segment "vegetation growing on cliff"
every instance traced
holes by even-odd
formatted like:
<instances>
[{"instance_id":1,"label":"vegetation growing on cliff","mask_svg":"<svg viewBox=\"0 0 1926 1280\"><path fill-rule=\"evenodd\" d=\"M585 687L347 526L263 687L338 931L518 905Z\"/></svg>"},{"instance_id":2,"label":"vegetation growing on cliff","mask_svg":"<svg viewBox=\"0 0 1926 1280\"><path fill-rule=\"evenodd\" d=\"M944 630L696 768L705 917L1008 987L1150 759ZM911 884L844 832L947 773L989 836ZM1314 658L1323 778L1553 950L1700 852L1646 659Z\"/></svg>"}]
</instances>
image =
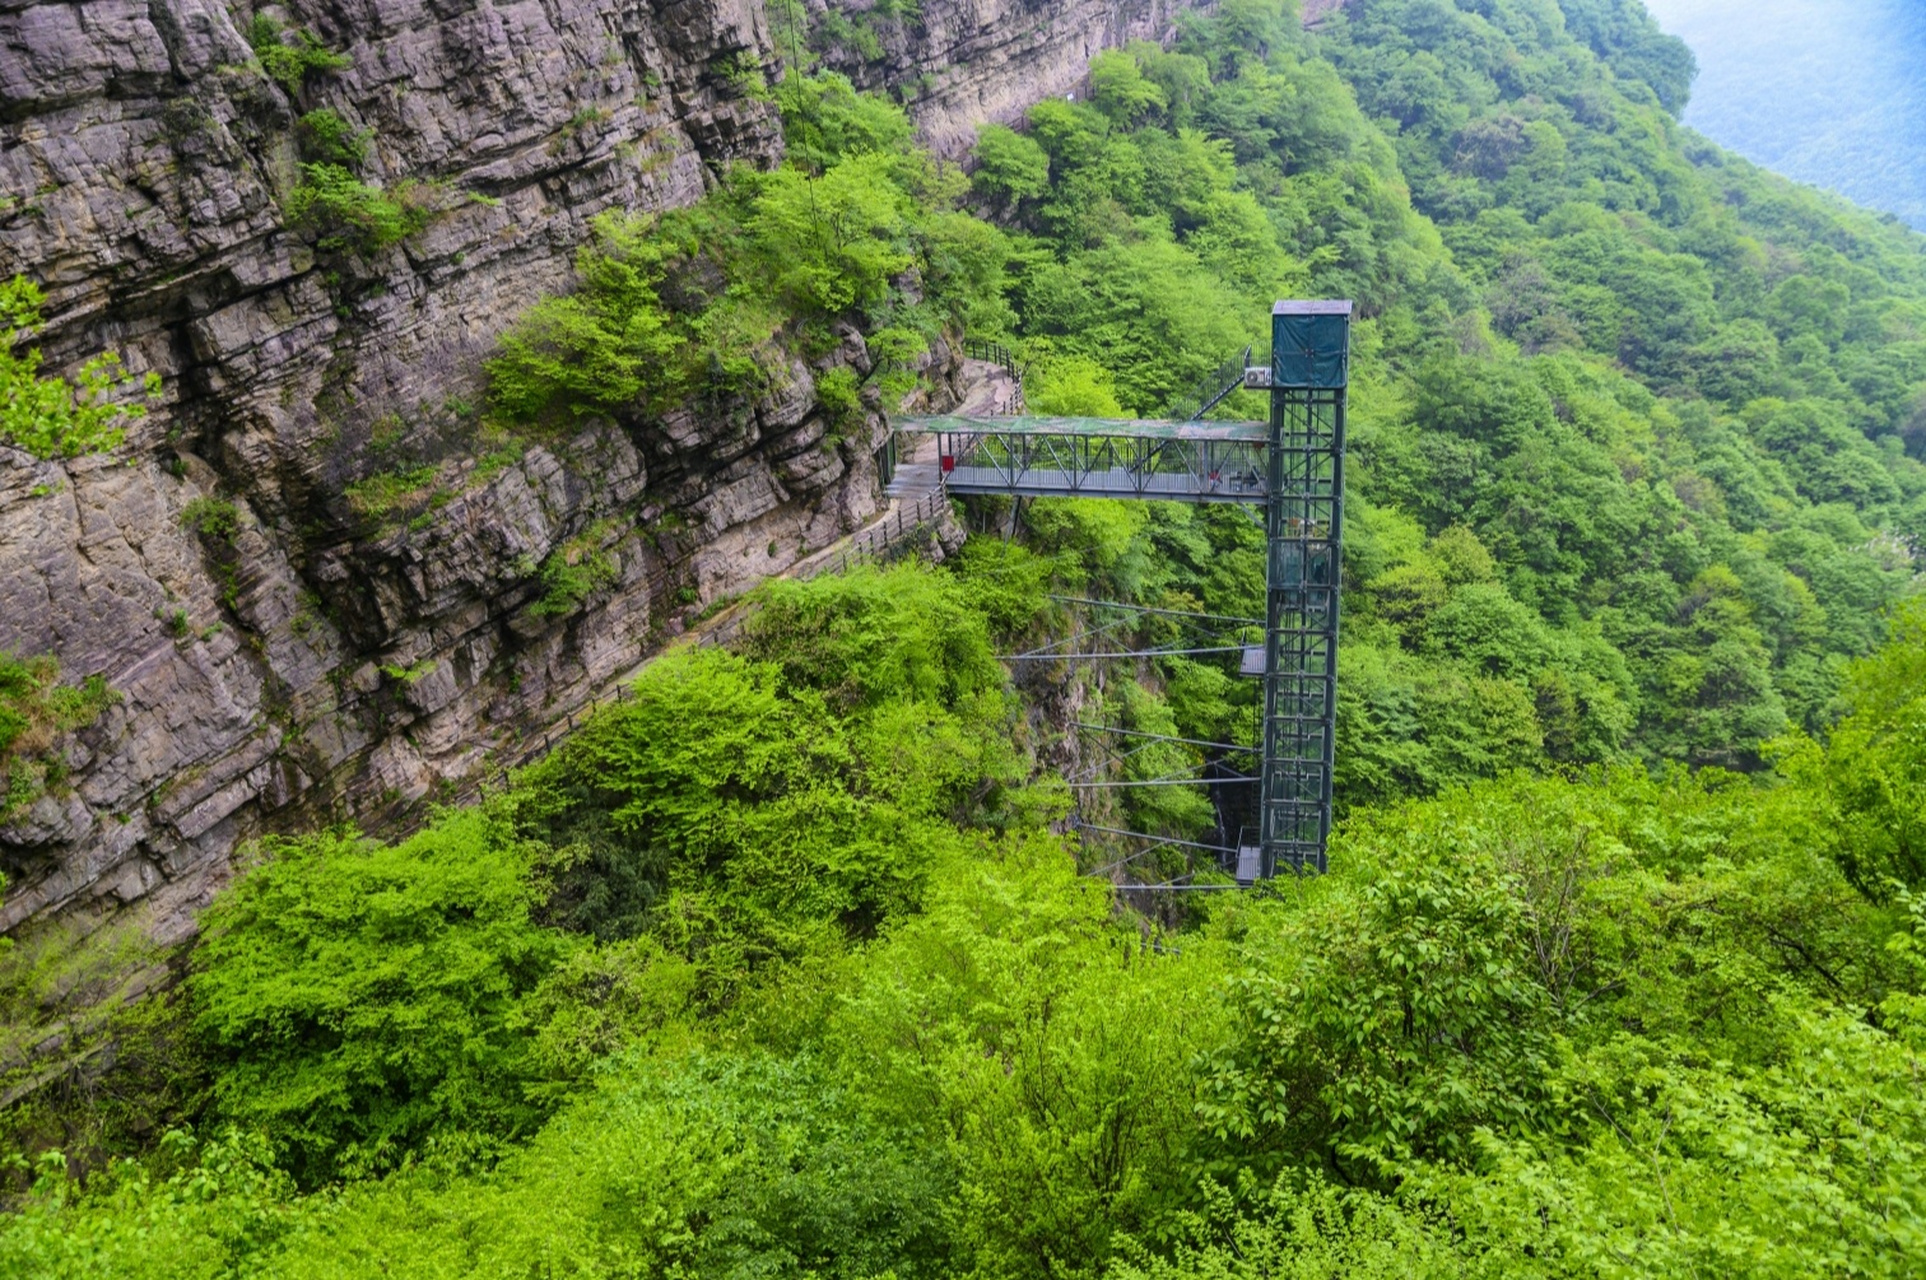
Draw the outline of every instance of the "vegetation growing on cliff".
<instances>
[{"instance_id":1,"label":"vegetation growing on cliff","mask_svg":"<svg viewBox=\"0 0 1926 1280\"><path fill-rule=\"evenodd\" d=\"M343 70L353 64L348 56L329 48L312 33L299 27L291 28L267 12L259 12L254 15L248 28L249 43L260 61L262 70L292 97L298 96L310 76Z\"/></svg>"},{"instance_id":2,"label":"vegetation growing on cliff","mask_svg":"<svg viewBox=\"0 0 1926 1280\"><path fill-rule=\"evenodd\" d=\"M572 295L537 307L494 365L496 412L528 421L604 412L647 434L673 400L757 385L756 344L846 342L899 354L959 323L1022 344L1037 371L1031 399L1058 412L1159 412L1260 331L1275 294L1349 295L1360 302L1340 740L1342 823L1328 877L1195 901L1163 918L1118 909L1093 849L1052 831L1066 798L1040 753L1060 750L1057 697L1090 696L1113 721L1218 742L1248 731L1250 688L1204 662L1168 657L1099 688L1008 677L994 656L1075 625L1055 593L1250 616L1263 575L1259 534L1234 510L1037 502L1011 542L975 538L950 564L770 586L735 650L675 654L504 793L397 843L330 831L272 847L212 909L183 994L211 1101L158 1146L78 1181L52 1156L0 1228L0 1270L53 1275L750 1275L1043 1277L1909 1275L1926 1249L1926 831L1926 614L1916 598L1926 294L1920 241L1686 143L1671 120L1690 75L1631 0L1376 0L1309 39L1273 0L1227 0L1168 49L1141 45L1098 60L1088 101L1039 104L1023 132L987 130L971 190L912 151L901 115L827 77L780 86L794 161L778 175L737 175L694 211L601 225ZM1179 840L1211 821L1207 806L1174 787L1130 819ZM1200 764L1181 744L1116 769Z\"/></svg>"},{"instance_id":3,"label":"vegetation growing on cliff","mask_svg":"<svg viewBox=\"0 0 1926 1280\"><path fill-rule=\"evenodd\" d=\"M845 340L837 325L860 319L875 363L867 377L902 391L896 375L944 332L1003 323L1002 270L1010 250L1000 231L954 208L964 189L954 175L910 147L910 128L900 111L854 93L841 77L787 80L776 93L792 143L791 162L772 174L736 170L722 189L692 209L642 216L605 215L595 223L595 239L578 254L576 291L538 303L505 338L490 368L494 406L509 420L532 421L594 413L657 414L687 399L759 392L778 374L783 344L822 356Z\"/></svg>"},{"instance_id":4,"label":"vegetation growing on cliff","mask_svg":"<svg viewBox=\"0 0 1926 1280\"><path fill-rule=\"evenodd\" d=\"M103 712L120 698L97 673L76 685L60 684L60 662L51 655L20 657L0 650L0 826L17 816L36 800L62 783L68 765L60 749L67 734L95 723Z\"/></svg>"},{"instance_id":5,"label":"vegetation growing on cliff","mask_svg":"<svg viewBox=\"0 0 1926 1280\"><path fill-rule=\"evenodd\" d=\"M38 287L22 275L0 284L0 442L23 450L40 459L68 458L115 449L124 440L126 424L145 415L146 405L128 398L119 355L108 351L83 363L73 380L39 375L43 357L38 347L21 349L41 327L44 296ZM149 399L160 392L159 375L151 372L139 384Z\"/></svg>"}]
</instances>

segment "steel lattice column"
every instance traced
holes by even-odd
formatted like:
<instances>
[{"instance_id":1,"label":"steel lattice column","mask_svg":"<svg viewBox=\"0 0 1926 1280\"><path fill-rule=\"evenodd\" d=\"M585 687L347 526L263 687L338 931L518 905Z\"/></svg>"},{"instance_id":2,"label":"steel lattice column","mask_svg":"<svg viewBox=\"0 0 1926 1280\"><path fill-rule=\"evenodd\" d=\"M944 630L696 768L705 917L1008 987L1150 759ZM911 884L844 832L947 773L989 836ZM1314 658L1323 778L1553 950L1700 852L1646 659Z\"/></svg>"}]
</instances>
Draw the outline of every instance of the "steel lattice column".
<instances>
[{"instance_id":1,"label":"steel lattice column","mask_svg":"<svg viewBox=\"0 0 1926 1280\"><path fill-rule=\"evenodd\" d=\"M1281 302L1274 307L1268 490L1267 630L1260 813L1261 875L1267 878L1283 870L1324 872L1331 821L1335 731L1345 417L1351 304L1347 302Z\"/></svg>"}]
</instances>

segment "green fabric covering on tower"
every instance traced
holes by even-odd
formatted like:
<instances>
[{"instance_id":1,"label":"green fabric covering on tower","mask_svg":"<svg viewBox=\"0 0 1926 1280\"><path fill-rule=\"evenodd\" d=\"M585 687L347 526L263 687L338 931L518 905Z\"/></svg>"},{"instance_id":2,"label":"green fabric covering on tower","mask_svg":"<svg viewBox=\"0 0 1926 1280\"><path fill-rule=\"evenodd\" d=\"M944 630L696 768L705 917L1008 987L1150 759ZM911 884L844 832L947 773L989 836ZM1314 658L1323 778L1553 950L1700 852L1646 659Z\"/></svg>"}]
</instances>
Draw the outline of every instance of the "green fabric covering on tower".
<instances>
[{"instance_id":1,"label":"green fabric covering on tower","mask_svg":"<svg viewBox=\"0 0 1926 1280\"><path fill-rule=\"evenodd\" d=\"M1352 303L1346 301L1277 302L1273 312L1273 380L1277 387L1338 388L1348 384L1348 361Z\"/></svg>"}]
</instances>

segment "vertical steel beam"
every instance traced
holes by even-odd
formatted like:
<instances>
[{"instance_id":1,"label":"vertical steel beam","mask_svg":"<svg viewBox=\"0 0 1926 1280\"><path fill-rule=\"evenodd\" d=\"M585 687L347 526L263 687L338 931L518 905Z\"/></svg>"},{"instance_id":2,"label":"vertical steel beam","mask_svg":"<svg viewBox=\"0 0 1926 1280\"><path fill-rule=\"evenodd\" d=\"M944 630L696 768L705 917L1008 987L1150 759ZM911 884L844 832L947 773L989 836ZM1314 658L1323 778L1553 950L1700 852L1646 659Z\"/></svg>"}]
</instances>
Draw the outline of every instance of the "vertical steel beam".
<instances>
[{"instance_id":1,"label":"vertical steel beam","mask_svg":"<svg viewBox=\"0 0 1926 1280\"><path fill-rule=\"evenodd\" d=\"M1273 312L1269 473L1266 641L1259 829L1263 878L1283 871L1323 873L1331 821L1336 705L1344 446L1351 302L1279 302Z\"/></svg>"}]
</instances>

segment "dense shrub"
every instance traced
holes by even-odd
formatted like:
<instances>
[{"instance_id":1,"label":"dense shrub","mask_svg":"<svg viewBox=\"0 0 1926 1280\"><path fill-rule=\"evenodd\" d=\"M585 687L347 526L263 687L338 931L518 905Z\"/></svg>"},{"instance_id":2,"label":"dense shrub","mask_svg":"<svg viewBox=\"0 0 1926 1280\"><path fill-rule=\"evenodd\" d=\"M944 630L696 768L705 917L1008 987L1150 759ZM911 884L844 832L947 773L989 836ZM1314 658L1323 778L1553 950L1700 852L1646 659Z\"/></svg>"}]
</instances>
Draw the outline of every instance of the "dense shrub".
<instances>
[{"instance_id":1,"label":"dense shrub","mask_svg":"<svg viewBox=\"0 0 1926 1280\"><path fill-rule=\"evenodd\" d=\"M256 13L248 29L248 39L265 72L291 96L298 95L310 76L342 70L352 65L350 57L329 49L313 34L303 29L287 27L268 13Z\"/></svg>"},{"instance_id":2,"label":"dense shrub","mask_svg":"<svg viewBox=\"0 0 1926 1280\"><path fill-rule=\"evenodd\" d=\"M529 1132L543 1116L523 1087L540 1073L527 1040L510 1028L514 1010L572 947L568 936L537 927L531 915L544 899L544 854L494 815L473 811L444 821L401 844L385 845L342 832L267 843L265 855L206 916L192 984L199 1028L225 1063L216 1080L219 1114L272 1134L281 1159L307 1184L390 1168L436 1133L455 1144Z\"/></svg>"},{"instance_id":3,"label":"dense shrub","mask_svg":"<svg viewBox=\"0 0 1926 1280\"><path fill-rule=\"evenodd\" d=\"M290 225L315 233L320 248L374 252L394 245L425 228L435 213L436 194L424 184L407 184L390 193L360 180L342 164L330 162L304 162L301 166L302 180L289 197L286 211Z\"/></svg>"}]
</instances>

